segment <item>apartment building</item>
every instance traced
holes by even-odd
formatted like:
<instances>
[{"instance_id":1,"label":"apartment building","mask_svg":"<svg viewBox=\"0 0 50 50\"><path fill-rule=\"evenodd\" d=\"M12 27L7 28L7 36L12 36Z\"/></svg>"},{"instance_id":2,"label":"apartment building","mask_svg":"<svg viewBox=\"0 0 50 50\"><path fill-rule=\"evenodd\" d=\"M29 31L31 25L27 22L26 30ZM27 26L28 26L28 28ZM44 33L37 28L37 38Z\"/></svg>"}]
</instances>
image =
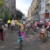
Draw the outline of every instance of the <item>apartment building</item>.
<instances>
[{"instance_id":1,"label":"apartment building","mask_svg":"<svg viewBox=\"0 0 50 50\"><path fill-rule=\"evenodd\" d=\"M50 2L49 4L50 0L41 0L41 20L44 21L49 21L49 17L50 9Z\"/></svg>"},{"instance_id":2,"label":"apartment building","mask_svg":"<svg viewBox=\"0 0 50 50\"><path fill-rule=\"evenodd\" d=\"M33 0L30 7L31 7L31 18L33 18L33 20L39 20L39 18L41 14L39 13L41 10L41 0Z\"/></svg>"},{"instance_id":3,"label":"apartment building","mask_svg":"<svg viewBox=\"0 0 50 50\"><path fill-rule=\"evenodd\" d=\"M41 0L35 0L37 1L35 10L34 11L34 15L33 13L34 20L39 20L41 8Z\"/></svg>"},{"instance_id":4,"label":"apartment building","mask_svg":"<svg viewBox=\"0 0 50 50\"><path fill-rule=\"evenodd\" d=\"M34 11L36 7L37 0L33 0L30 7L28 11L27 17L30 19L33 17Z\"/></svg>"},{"instance_id":5,"label":"apartment building","mask_svg":"<svg viewBox=\"0 0 50 50\"><path fill-rule=\"evenodd\" d=\"M31 16L33 16L35 8L36 8L37 0L33 0L31 6Z\"/></svg>"},{"instance_id":6,"label":"apartment building","mask_svg":"<svg viewBox=\"0 0 50 50\"><path fill-rule=\"evenodd\" d=\"M28 11L27 17L30 21L31 17L31 6Z\"/></svg>"}]
</instances>

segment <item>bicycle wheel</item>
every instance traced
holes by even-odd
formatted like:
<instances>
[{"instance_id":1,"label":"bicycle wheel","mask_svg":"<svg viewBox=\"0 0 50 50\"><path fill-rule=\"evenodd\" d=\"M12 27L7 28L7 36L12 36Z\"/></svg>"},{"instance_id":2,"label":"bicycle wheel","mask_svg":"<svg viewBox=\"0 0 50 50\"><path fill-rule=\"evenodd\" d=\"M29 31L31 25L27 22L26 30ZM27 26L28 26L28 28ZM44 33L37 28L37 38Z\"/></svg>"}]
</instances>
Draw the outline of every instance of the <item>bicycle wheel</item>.
<instances>
[{"instance_id":1,"label":"bicycle wheel","mask_svg":"<svg viewBox=\"0 0 50 50\"><path fill-rule=\"evenodd\" d=\"M22 50L22 43L20 46L20 50Z\"/></svg>"}]
</instances>

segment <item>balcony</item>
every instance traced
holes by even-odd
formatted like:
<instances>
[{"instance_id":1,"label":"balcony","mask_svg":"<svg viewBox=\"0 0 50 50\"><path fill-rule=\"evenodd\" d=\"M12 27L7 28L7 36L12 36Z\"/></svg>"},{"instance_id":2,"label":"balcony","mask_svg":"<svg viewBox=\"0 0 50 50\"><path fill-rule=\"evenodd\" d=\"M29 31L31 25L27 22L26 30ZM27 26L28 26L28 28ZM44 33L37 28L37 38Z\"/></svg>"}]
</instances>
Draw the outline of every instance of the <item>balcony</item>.
<instances>
[{"instance_id":1,"label":"balcony","mask_svg":"<svg viewBox=\"0 0 50 50\"><path fill-rule=\"evenodd\" d=\"M45 5L50 5L50 1L49 1L45 3L47 4Z\"/></svg>"},{"instance_id":2,"label":"balcony","mask_svg":"<svg viewBox=\"0 0 50 50\"><path fill-rule=\"evenodd\" d=\"M46 13L49 13L50 11L50 10L46 10Z\"/></svg>"}]
</instances>

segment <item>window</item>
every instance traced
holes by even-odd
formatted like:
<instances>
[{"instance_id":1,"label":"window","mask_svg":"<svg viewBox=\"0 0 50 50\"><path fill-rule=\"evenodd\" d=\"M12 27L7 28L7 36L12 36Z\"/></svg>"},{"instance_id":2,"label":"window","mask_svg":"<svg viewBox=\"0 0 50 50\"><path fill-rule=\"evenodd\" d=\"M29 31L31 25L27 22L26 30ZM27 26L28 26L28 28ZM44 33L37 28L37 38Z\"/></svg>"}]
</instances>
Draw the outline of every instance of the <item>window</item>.
<instances>
[{"instance_id":1,"label":"window","mask_svg":"<svg viewBox=\"0 0 50 50\"><path fill-rule=\"evenodd\" d=\"M43 1L44 3L44 0Z\"/></svg>"},{"instance_id":2,"label":"window","mask_svg":"<svg viewBox=\"0 0 50 50\"><path fill-rule=\"evenodd\" d=\"M44 7L42 7L42 10L44 10Z\"/></svg>"},{"instance_id":3,"label":"window","mask_svg":"<svg viewBox=\"0 0 50 50\"><path fill-rule=\"evenodd\" d=\"M44 0L42 0L42 3L44 3Z\"/></svg>"},{"instance_id":4,"label":"window","mask_svg":"<svg viewBox=\"0 0 50 50\"><path fill-rule=\"evenodd\" d=\"M44 8L45 7L42 7L42 11Z\"/></svg>"}]
</instances>

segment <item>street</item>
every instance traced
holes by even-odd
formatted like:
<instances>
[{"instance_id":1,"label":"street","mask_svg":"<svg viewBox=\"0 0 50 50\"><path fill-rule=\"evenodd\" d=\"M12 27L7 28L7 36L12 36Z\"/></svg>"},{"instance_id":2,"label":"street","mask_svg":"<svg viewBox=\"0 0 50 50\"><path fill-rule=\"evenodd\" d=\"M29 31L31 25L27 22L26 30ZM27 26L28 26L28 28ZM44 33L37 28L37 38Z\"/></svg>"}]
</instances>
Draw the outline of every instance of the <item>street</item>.
<instances>
[{"instance_id":1,"label":"street","mask_svg":"<svg viewBox=\"0 0 50 50\"><path fill-rule=\"evenodd\" d=\"M50 0L0 0L0 50L50 50Z\"/></svg>"},{"instance_id":2,"label":"street","mask_svg":"<svg viewBox=\"0 0 50 50\"><path fill-rule=\"evenodd\" d=\"M49 48L50 44L50 40L48 40L45 44L40 38L39 33L35 32L34 34L30 34L31 31L28 31L28 34L24 34L25 36L25 38L23 44L24 44L22 50L50 50L50 46ZM11 30L6 30L6 34L5 35L3 43L1 40L0 43L0 50L19 50L19 46L17 42L18 38L18 34L16 33L19 32L15 30L14 32L10 31Z\"/></svg>"}]
</instances>

